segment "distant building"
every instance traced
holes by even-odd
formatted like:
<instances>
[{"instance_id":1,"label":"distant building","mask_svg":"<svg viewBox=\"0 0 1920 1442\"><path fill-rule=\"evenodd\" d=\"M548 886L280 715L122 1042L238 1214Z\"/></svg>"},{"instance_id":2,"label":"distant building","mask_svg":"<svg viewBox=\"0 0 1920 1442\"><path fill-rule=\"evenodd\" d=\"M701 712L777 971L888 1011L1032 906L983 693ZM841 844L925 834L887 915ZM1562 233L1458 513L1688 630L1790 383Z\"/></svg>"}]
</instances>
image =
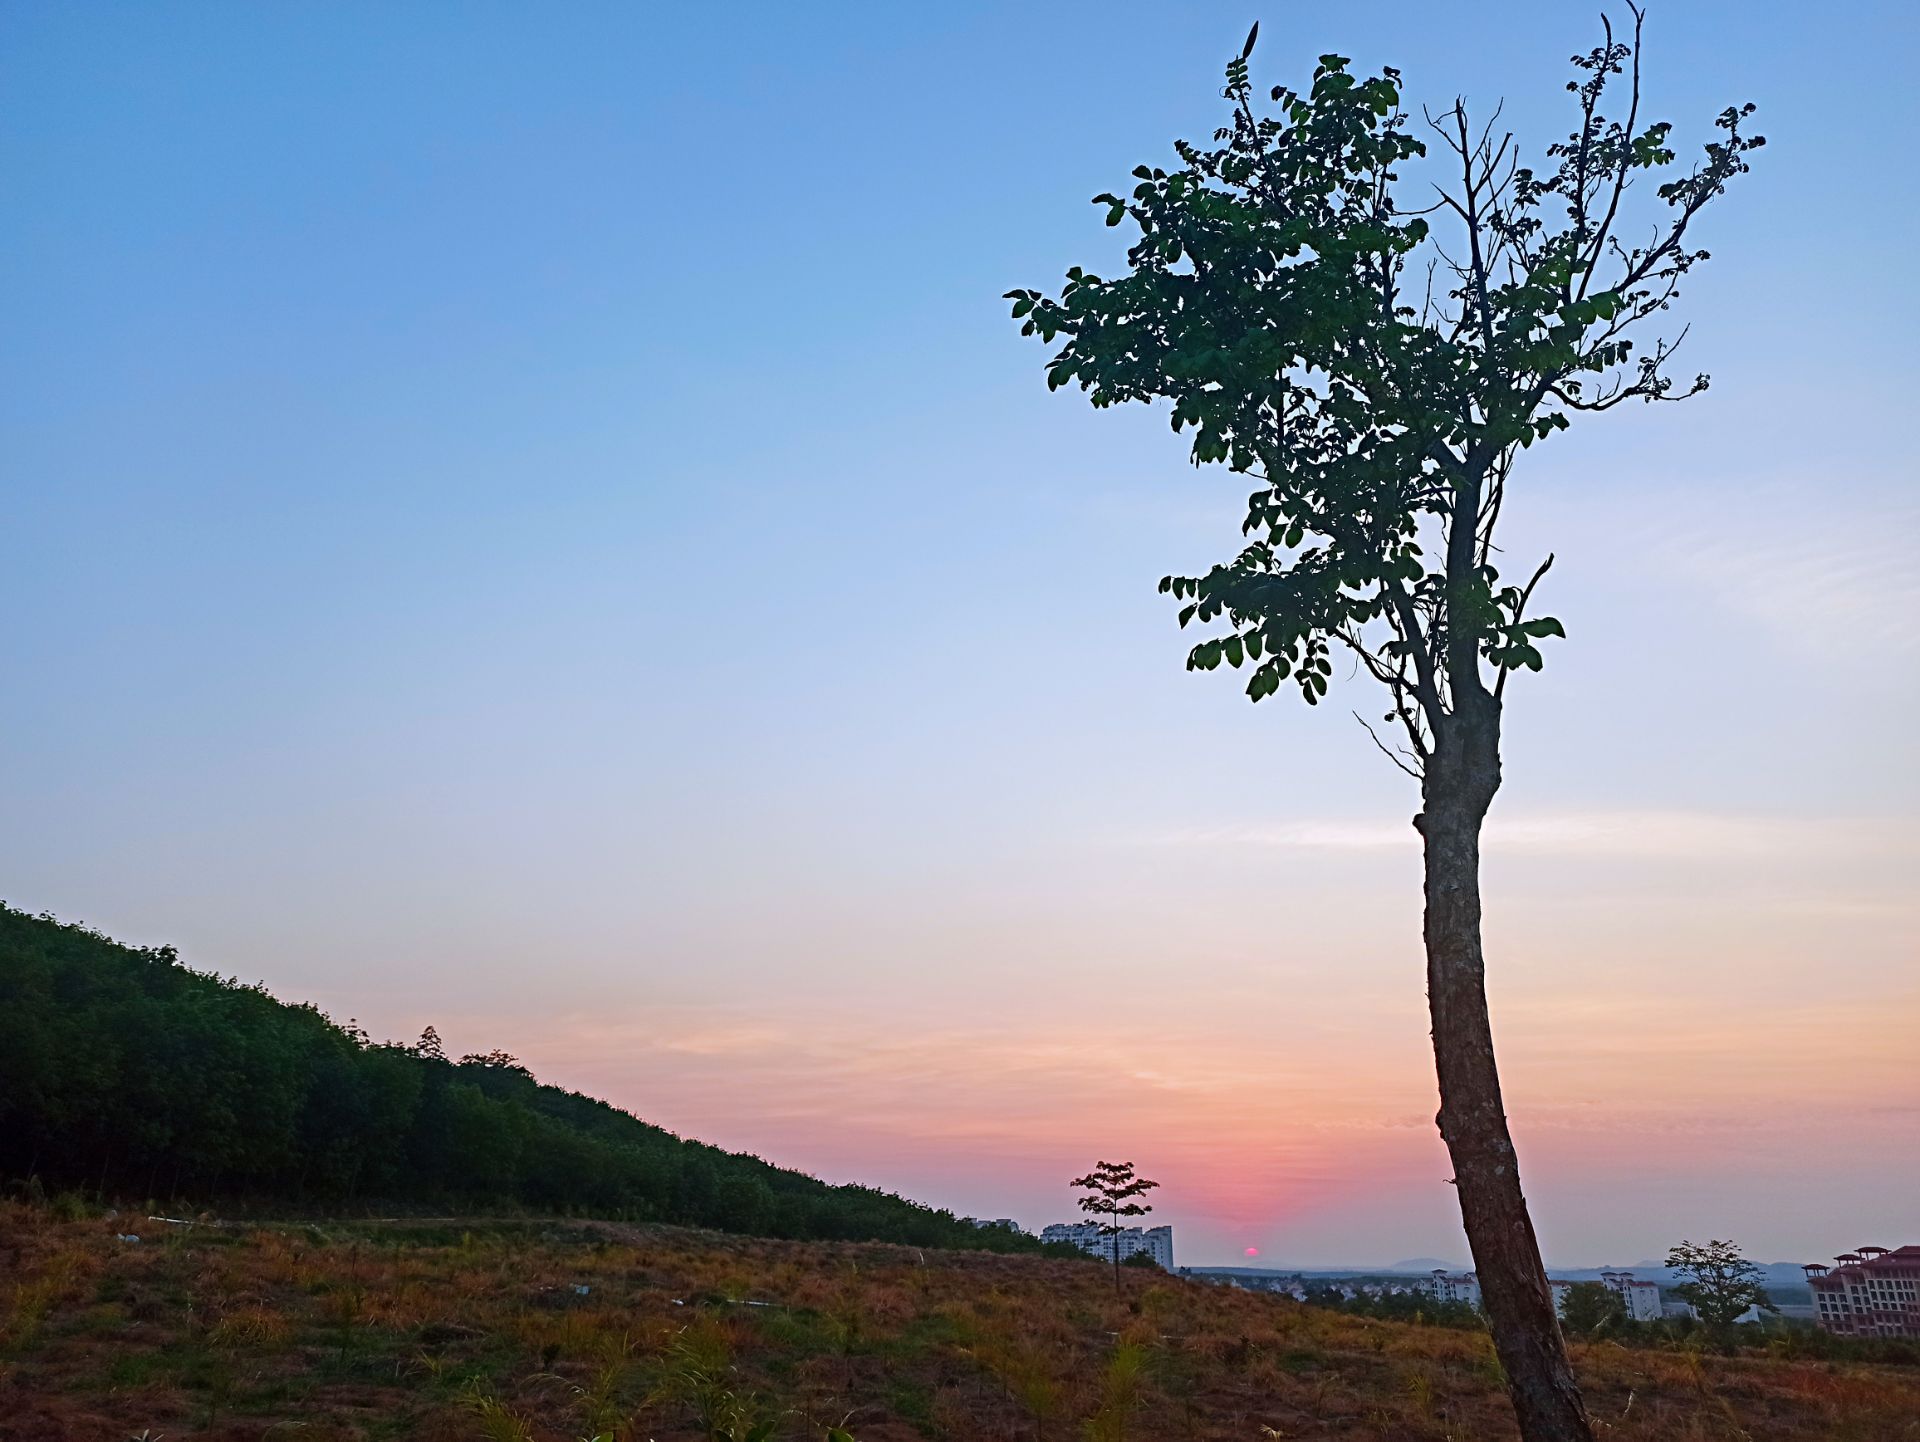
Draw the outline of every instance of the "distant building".
<instances>
[{"instance_id":1,"label":"distant building","mask_svg":"<svg viewBox=\"0 0 1920 1442\"><path fill-rule=\"evenodd\" d=\"M1124 1261L1137 1253L1144 1253L1169 1272L1174 1271L1172 1228L1169 1224L1147 1229L1132 1227L1122 1228L1117 1235L1119 1261ZM1040 1233L1041 1242L1067 1242L1097 1256L1112 1260L1115 1253L1116 1235L1103 1233L1101 1224L1094 1222L1047 1224Z\"/></svg>"},{"instance_id":2,"label":"distant building","mask_svg":"<svg viewBox=\"0 0 1920 1442\"><path fill-rule=\"evenodd\" d=\"M1601 1273L1599 1281L1620 1297L1627 1317L1634 1321L1652 1321L1662 1317L1662 1305L1659 1288L1655 1283L1635 1279L1631 1272L1606 1270ZM1563 1310L1567 1294L1575 1283L1568 1281L1552 1280L1550 1284L1554 1297L1556 1311Z\"/></svg>"},{"instance_id":3,"label":"distant building","mask_svg":"<svg viewBox=\"0 0 1920 1442\"><path fill-rule=\"evenodd\" d=\"M988 1230L1001 1230L1024 1235L1024 1231L1016 1221L1010 1218L986 1219L967 1217L962 1219L977 1229Z\"/></svg>"},{"instance_id":4,"label":"distant building","mask_svg":"<svg viewBox=\"0 0 1920 1442\"><path fill-rule=\"evenodd\" d=\"M1866 1337L1920 1337L1920 1246L1908 1245L1892 1250L1870 1245L1838 1256L1834 1267L1811 1263L1805 1269L1814 1300L1815 1319L1822 1328L1838 1335Z\"/></svg>"},{"instance_id":5,"label":"distant building","mask_svg":"<svg viewBox=\"0 0 1920 1442\"><path fill-rule=\"evenodd\" d=\"M1478 1310L1481 1306L1481 1294L1476 1273L1451 1274L1442 1268L1435 1268L1431 1274L1432 1280L1429 1289L1437 1300L1448 1302L1463 1302Z\"/></svg>"},{"instance_id":6,"label":"distant building","mask_svg":"<svg viewBox=\"0 0 1920 1442\"><path fill-rule=\"evenodd\" d=\"M1659 1287L1654 1283L1635 1279L1630 1271L1602 1271L1598 1281L1620 1296L1627 1318L1636 1321L1656 1320L1663 1314ZM1427 1289L1439 1300L1466 1303L1477 1310L1482 1308L1481 1288L1475 1273L1451 1274L1442 1269L1435 1269ZM1575 1283L1568 1280L1549 1279L1556 1311L1563 1309L1567 1295Z\"/></svg>"},{"instance_id":7,"label":"distant building","mask_svg":"<svg viewBox=\"0 0 1920 1442\"><path fill-rule=\"evenodd\" d=\"M1178 1276L1214 1285L1222 1285L1249 1291L1289 1296L1296 1300L1305 1300L1308 1291L1303 1275L1242 1268L1197 1268L1181 1267L1177 1272Z\"/></svg>"}]
</instances>

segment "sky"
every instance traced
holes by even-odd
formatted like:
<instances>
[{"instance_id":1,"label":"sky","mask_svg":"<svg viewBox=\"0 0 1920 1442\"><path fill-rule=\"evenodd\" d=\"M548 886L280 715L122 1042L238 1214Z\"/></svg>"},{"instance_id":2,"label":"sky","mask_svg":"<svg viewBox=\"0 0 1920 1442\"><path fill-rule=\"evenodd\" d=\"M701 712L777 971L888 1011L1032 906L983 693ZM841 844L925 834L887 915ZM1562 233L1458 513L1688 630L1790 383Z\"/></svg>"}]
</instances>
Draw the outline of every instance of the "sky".
<instances>
[{"instance_id":1,"label":"sky","mask_svg":"<svg viewBox=\"0 0 1920 1442\"><path fill-rule=\"evenodd\" d=\"M1156 583L1237 549L1242 482L1190 467L1162 412L1096 411L1043 385L1043 351L1007 320L1001 292L1115 264L1121 241L1087 200L1220 122L1219 71L1258 18L1257 82L1301 83L1322 51L1401 67L1412 102L1494 104L1534 155L1567 129L1566 57L1597 42L1592 4L971 5L13 4L0 43L0 665L0 894L409 1039L432 1022L455 1051L494 1049L669 1127L809 1171L1033 1226L1071 1216L1069 1180L1102 1156L1140 1164L1184 1262L1367 1265L1467 1255L1432 1113L1412 792L1348 714L1376 702L1344 674L1318 709L1183 671L1184 643ZM1909 6L1667 2L1651 9L1646 94L1690 148L1724 104L1753 99L1769 146L1704 223L1681 361L1714 385L1686 406L1618 409L1526 454L1503 523L1515 555L1557 554L1546 590L1570 637L1509 690L1506 768L1486 847L1488 985L1525 1180L1550 1264L1633 1263L1686 1238L1731 1237L1766 1261L1920 1240L1920 789L1911 719L1920 700L1912 176L1905 105L1920 29Z\"/></svg>"}]
</instances>

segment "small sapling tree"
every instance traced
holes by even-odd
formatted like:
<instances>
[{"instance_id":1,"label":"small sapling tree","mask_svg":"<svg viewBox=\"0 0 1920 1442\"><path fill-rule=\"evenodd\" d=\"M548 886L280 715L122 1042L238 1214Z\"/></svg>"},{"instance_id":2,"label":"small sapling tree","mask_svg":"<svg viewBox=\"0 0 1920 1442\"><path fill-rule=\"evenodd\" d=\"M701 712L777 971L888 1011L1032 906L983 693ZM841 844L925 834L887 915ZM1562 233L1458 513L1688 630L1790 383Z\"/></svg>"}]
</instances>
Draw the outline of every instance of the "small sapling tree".
<instances>
[{"instance_id":1,"label":"small sapling tree","mask_svg":"<svg viewBox=\"0 0 1920 1442\"><path fill-rule=\"evenodd\" d=\"M1100 1225L1101 1234L1110 1239L1116 1289L1121 1287L1121 1263L1119 1239L1123 1226L1121 1219L1141 1216L1153 1210L1152 1206L1136 1200L1146 1192L1159 1186L1158 1182L1137 1176L1133 1162L1113 1163L1102 1160L1098 1162L1093 1172L1074 1181L1073 1186L1086 1192L1079 1200L1081 1210L1104 1219Z\"/></svg>"},{"instance_id":2,"label":"small sapling tree","mask_svg":"<svg viewBox=\"0 0 1920 1442\"><path fill-rule=\"evenodd\" d=\"M1563 626L1532 607L1551 554L1513 580L1495 536L1519 456L1581 416L1699 393L1707 377L1676 386L1668 371L1679 335L1639 345L1633 333L1664 320L1682 281L1708 254L1694 245L1695 223L1763 142L1745 131L1752 105L1727 108L1696 162L1681 163L1666 122L1643 118L1638 12L1627 42L1605 25L1604 43L1573 59L1574 130L1531 168L1495 121L1475 125L1461 100L1424 119L1436 145L1437 187L1411 197L1401 172L1428 154L1402 106L1398 71L1361 78L1340 55L1323 55L1305 93L1278 86L1259 104L1248 71L1254 36L1227 69L1228 122L1207 145L1176 142L1177 168L1138 167L1130 192L1096 197L1108 224L1137 227L1124 273L1109 280L1074 266L1057 298L1029 288L1008 293L1024 332L1052 346L1048 386L1080 385L1096 407L1163 400L1196 465L1217 463L1252 481L1238 553L1199 576L1164 578L1182 624L1211 628L1189 653L1188 669L1245 668L1254 701L1292 687L1311 705L1327 694L1339 651L1385 691L1384 723L1401 733L1388 755L1420 784L1428 992L1444 1139L1494 1341L1527 1442L1589 1442L1591 1432L1569 1364L1520 1181L1494 1057L1484 983L1479 865L1481 827L1501 780L1501 735L1508 682L1543 663L1542 643Z\"/></svg>"},{"instance_id":3,"label":"small sapling tree","mask_svg":"<svg viewBox=\"0 0 1920 1442\"><path fill-rule=\"evenodd\" d=\"M1561 1320L1565 1331L1574 1336L1592 1336L1617 1329L1627 1318L1626 1306L1618 1292L1601 1282L1582 1281L1571 1284L1561 1308Z\"/></svg>"}]
</instances>

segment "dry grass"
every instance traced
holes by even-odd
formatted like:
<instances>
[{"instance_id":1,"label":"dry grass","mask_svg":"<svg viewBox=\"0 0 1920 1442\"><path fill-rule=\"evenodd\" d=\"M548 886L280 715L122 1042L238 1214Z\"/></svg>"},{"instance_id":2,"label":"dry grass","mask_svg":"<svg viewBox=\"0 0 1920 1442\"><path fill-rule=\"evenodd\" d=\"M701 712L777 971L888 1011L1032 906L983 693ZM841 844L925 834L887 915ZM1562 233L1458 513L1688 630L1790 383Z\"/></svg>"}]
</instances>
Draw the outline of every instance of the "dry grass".
<instances>
[{"instance_id":1,"label":"dry grass","mask_svg":"<svg viewBox=\"0 0 1920 1442\"><path fill-rule=\"evenodd\" d=\"M1342 1316L1271 1298L1135 1273L1123 1298L1098 1266L892 1247L781 1243L662 1228L551 1223L166 1229L144 1222L139 1245L116 1241L116 1225L0 1204L0 1439L224 1439L508 1439L513 1442L823 1439L837 1426L864 1442L925 1438L1109 1442L1342 1438L1357 1442L1478 1442L1515 1436L1485 1335ZM1610 1442L1920 1442L1920 1371L1595 1345L1576 1354L1600 1436Z\"/></svg>"}]
</instances>

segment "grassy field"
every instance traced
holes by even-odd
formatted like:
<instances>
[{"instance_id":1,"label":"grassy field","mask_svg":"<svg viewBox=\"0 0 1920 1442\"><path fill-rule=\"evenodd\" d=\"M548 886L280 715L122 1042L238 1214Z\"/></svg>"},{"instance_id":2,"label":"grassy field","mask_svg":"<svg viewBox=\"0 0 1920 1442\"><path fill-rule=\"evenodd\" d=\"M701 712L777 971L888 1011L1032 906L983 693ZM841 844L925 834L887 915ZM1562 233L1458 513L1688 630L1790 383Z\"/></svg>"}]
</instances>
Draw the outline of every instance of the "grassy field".
<instances>
[{"instance_id":1,"label":"grassy field","mask_svg":"<svg viewBox=\"0 0 1920 1442\"><path fill-rule=\"evenodd\" d=\"M55 1209L0 1203L0 1438L21 1442L134 1438L321 1439L823 1439L836 1427L862 1442L933 1438L1157 1442L1161 1439L1501 1439L1515 1436L1484 1334L1347 1317L1278 1299L1130 1271L1118 1297L1109 1271L1091 1264L889 1247L775 1242L675 1229L550 1222L194 1226L58 1215ZM1576 1358L1602 1438L1671 1442L1920 1439L1920 1370L1601 1345L1577 1347Z\"/></svg>"}]
</instances>

